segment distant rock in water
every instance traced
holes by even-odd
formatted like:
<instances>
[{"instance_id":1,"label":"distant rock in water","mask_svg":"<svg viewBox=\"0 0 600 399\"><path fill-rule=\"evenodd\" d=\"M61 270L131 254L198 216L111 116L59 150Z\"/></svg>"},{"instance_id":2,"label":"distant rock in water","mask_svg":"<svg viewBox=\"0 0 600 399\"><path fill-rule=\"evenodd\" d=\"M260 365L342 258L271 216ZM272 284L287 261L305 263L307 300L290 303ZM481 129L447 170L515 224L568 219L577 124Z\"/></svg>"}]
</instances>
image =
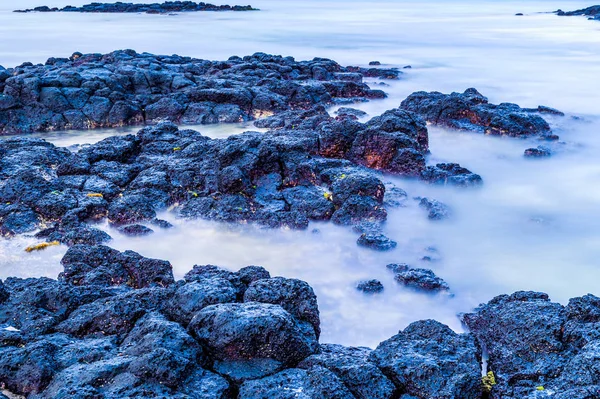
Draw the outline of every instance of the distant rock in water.
<instances>
[{"instance_id":1,"label":"distant rock in water","mask_svg":"<svg viewBox=\"0 0 600 399\"><path fill-rule=\"evenodd\" d=\"M524 152L524 156L528 158L540 158L549 157L553 154L549 148L543 146L539 146L536 148L530 148L525 150Z\"/></svg>"},{"instance_id":2,"label":"distant rock in water","mask_svg":"<svg viewBox=\"0 0 600 399\"><path fill-rule=\"evenodd\" d=\"M382 292L384 290L384 286L383 285L379 280L373 279L374 280L361 281L356 285L357 290L361 291L367 294L370 294Z\"/></svg>"},{"instance_id":3,"label":"distant rock in water","mask_svg":"<svg viewBox=\"0 0 600 399\"><path fill-rule=\"evenodd\" d=\"M428 218L432 220L441 220L446 219L450 217L452 212L449 206L441 202L434 199L422 198L418 197L414 199L419 200L419 206L424 209L428 211Z\"/></svg>"},{"instance_id":4,"label":"distant rock in water","mask_svg":"<svg viewBox=\"0 0 600 399\"><path fill-rule=\"evenodd\" d=\"M449 291L449 286L444 280L434 274L434 272L428 269L416 268L412 268L406 264L388 264L387 268L394 273L396 281L402 285L424 291L438 292Z\"/></svg>"},{"instance_id":5,"label":"distant rock in water","mask_svg":"<svg viewBox=\"0 0 600 399\"><path fill-rule=\"evenodd\" d=\"M460 166L459 164L451 163L440 163L434 166L427 166L421 174L421 178L424 180L434 184L445 184L459 186L480 186L483 182L482 178L477 174L473 173L469 170Z\"/></svg>"},{"instance_id":6,"label":"distant rock in water","mask_svg":"<svg viewBox=\"0 0 600 399\"><path fill-rule=\"evenodd\" d=\"M394 249L397 245L397 243L386 236L382 234L378 233L363 233L357 241L357 245L380 251L388 251Z\"/></svg>"},{"instance_id":7,"label":"distant rock in water","mask_svg":"<svg viewBox=\"0 0 600 399\"><path fill-rule=\"evenodd\" d=\"M445 94L437 92L417 92L412 94L401 103L401 108L419 114L430 123L451 128L494 135L503 135L515 137L544 136L552 135L550 125L539 114L563 114L558 111L548 107L540 107L536 109L524 109L513 103L490 104L487 98L480 94L476 89L471 88L462 93Z\"/></svg>"},{"instance_id":8,"label":"distant rock in water","mask_svg":"<svg viewBox=\"0 0 600 399\"><path fill-rule=\"evenodd\" d=\"M120 50L105 55L75 53L69 58L49 58L44 66L26 63L14 68L0 69L0 135L72 129L87 129L152 124L167 120L183 124L237 123L274 115L291 110L307 110L316 105L330 105L359 102L387 97L383 91L372 89L362 81L364 77L387 78L398 79L400 72L394 69L369 69L357 67L343 67L330 59L316 58L310 61L297 61L293 58L258 53L242 58L234 56L225 61L211 61L179 56L162 56L145 53L139 54L132 50Z\"/></svg>"},{"instance_id":9,"label":"distant rock in water","mask_svg":"<svg viewBox=\"0 0 600 399\"><path fill-rule=\"evenodd\" d=\"M588 16L590 20L596 20L600 21L600 5L595 5L590 7L573 11L566 12L559 9L555 13L560 16Z\"/></svg>"},{"instance_id":10,"label":"distant rock in water","mask_svg":"<svg viewBox=\"0 0 600 399\"><path fill-rule=\"evenodd\" d=\"M118 230L121 233L128 236L143 236L148 235L154 232L153 230L143 225L137 224L133 224L135 225L129 225L120 227Z\"/></svg>"},{"instance_id":11,"label":"distant rock in water","mask_svg":"<svg viewBox=\"0 0 600 399\"><path fill-rule=\"evenodd\" d=\"M249 5L245 6L235 5L236 6L225 5L215 5L203 2L197 3L190 1L168 1L163 3L154 3L146 4L115 2L117 3L98 3L96 2L84 5L80 7L68 6L61 8L42 6L31 9L19 10L15 10L15 12L23 13L34 12L71 12L94 13L139 13L160 14L176 12L220 11L251 11L258 10Z\"/></svg>"}]
</instances>

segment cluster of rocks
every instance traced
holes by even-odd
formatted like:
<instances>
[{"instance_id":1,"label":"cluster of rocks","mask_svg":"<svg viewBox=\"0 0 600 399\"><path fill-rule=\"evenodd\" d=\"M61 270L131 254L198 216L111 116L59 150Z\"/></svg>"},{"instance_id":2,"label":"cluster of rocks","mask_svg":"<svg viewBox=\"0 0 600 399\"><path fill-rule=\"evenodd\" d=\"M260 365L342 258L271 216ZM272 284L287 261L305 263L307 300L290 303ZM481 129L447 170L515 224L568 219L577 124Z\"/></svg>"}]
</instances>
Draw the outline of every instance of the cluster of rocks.
<instances>
[{"instance_id":1,"label":"cluster of rocks","mask_svg":"<svg viewBox=\"0 0 600 399\"><path fill-rule=\"evenodd\" d=\"M316 58L311 61L296 61L292 58L259 53L242 58L232 57L226 61L211 61L179 56L159 56L146 53L139 54L132 50L120 50L105 55L75 53L69 58L50 58L45 65L26 63L14 68L5 69L0 66L0 134L69 129L86 129L132 125L153 124L163 120L184 124L202 124L246 121L292 109L307 109L317 104L349 103L385 97L384 91L371 89L363 81L364 77L397 79L400 73L397 69L343 67L330 59Z\"/></svg>"},{"instance_id":2,"label":"cluster of rocks","mask_svg":"<svg viewBox=\"0 0 600 399\"><path fill-rule=\"evenodd\" d=\"M93 3L84 5L80 7L68 6L62 8L43 6L36 7L32 9L16 10L14 12L24 13L33 12L71 12L94 13L139 13L160 14L178 12L213 11L251 11L256 10L251 5L243 6L237 5L233 6L227 5L215 5L203 2L197 3L190 1L167 1L163 3L153 3L149 4L137 3L125 3L121 2L111 3Z\"/></svg>"},{"instance_id":3,"label":"cluster of rocks","mask_svg":"<svg viewBox=\"0 0 600 399\"><path fill-rule=\"evenodd\" d=\"M417 92L412 94L401 103L401 108L414 112L422 116L429 123L461 130L487 134L524 138L533 137L548 141L555 141L560 138L553 133L549 124L541 115L565 116L562 112L546 106L540 106L534 109L528 108L522 108L512 103L490 104L487 98L480 94L476 89L471 88L462 93L445 94L437 92ZM539 146L535 148L527 148L524 153L524 157L535 158L546 157L553 154L547 146ZM480 183L480 176L458 176L463 185L475 185Z\"/></svg>"},{"instance_id":4,"label":"cluster of rocks","mask_svg":"<svg viewBox=\"0 0 600 399\"><path fill-rule=\"evenodd\" d=\"M555 13L560 16L588 16L590 20L600 20L600 5L596 5L583 9L576 10L574 11L570 11L566 12L559 9Z\"/></svg>"},{"instance_id":5,"label":"cluster of rocks","mask_svg":"<svg viewBox=\"0 0 600 399\"><path fill-rule=\"evenodd\" d=\"M233 273L215 266L196 266L180 281L175 281L169 262L145 258L132 251L120 252L104 246L77 245L70 248L62 260L64 271L57 280L46 278L9 278L0 283L0 383L3 389L30 398L90 398L159 397L209 399L257 398L358 399L421 399L540 398L543 393L557 398L582 399L596 397L600 384L594 368L600 356L600 299L591 295L571 300L567 306L550 302L546 294L526 292L500 296L461 318L471 331L462 335L433 320L417 321L373 349L319 343L320 321L316 296L309 285L299 280L271 276L263 267L249 266ZM488 359L486 372L490 372L482 385L482 361L484 354Z\"/></svg>"},{"instance_id":6,"label":"cluster of rocks","mask_svg":"<svg viewBox=\"0 0 600 399\"><path fill-rule=\"evenodd\" d=\"M196 266L180 281L175 282L169 262L145 258L131 251L122 252L103 246L76 245L70 248L62 260L64 271L57 280L10 278L0 285L0 385L13 393L32 398L153 397L226 399L231 398L289 398L292 393L311 399L342 398L396 398L403 394L425 399L442 392L468 391L466 398L478 398L481 392L477 351L473 340L433 321L417 322L382 344L375 350L334 345L319 345L320 321L316 297L311 287L303 281L270 276L262 267L249 266L233 273L214 266ZM420 360L424 355L435 369L425 375ZM429 347L434 341L439 351Z\"/></svg>"},{"instance_id":7,"label":"cluster of rocks","mask_svg":"<svg viewBox=\"0 0 600 399\"><path fill-rule=\"evenodd\" d=\"M476 339L478 347L488 356L488 369L494 372L496 383L490 394L490 398L523 398L527 399L551 397L558 399L583 399L599 397L600 391L600 380L598 370L600 355L600 298L592 295L571 299L566 306L551 302L546 294L533 292L518 292L511 295L502 295L468 314L462 316L463 321Z\"/></svg>"},{"instance_id":8,"label":"cluster of rocks","mask_svg":"<svg viewBox=\"0 0 600 399\"><path fill-rule=\"evenodd\" d=\"M514 137L524 137L537 136L549 140L557 140L558 136L553 134L549 125L539 114L564 115L559 111L542 105L536 109L522 108L512 103L490 104L487 98L480 94L476 89L471 88L462 93L445 94L437 92L416 92L407 97L401 104L402 109L409 110L420 115L428 122L432 124L463 130L495 135L504 135Z\"/></svg>"},{"instance_id":9,"label":"cluster of rocks","mask_svg":"<svg viewBox=\"0 0 600 399\"><path fill-rule=\"evenodd\" d=\"M128 234L147 234L149 229L138 225L146 222L168 228L168 223L156 219L156 211L171 207L187 218L202 218L227 222L255 223L269 227L306 228L310 220L318 221L329 220L337 224L350 226L368 222L368 229L363 229L359 244L378 249L391 249L396 245L377 230L387 218L386 207L398 202L395 197L406 197L404 191L383 183L381 172L418 177L440 184L459 184L470 172L460 167L437 169L456 176L440 180L424 162L428 148L426 123L415 114L399 109L391 110L362 124L352 116L331 117L321 105L305 111L289 111L261 120L259 124L272 128L268 133L248 132L225 139L210 139L193 130L180 130L173 123L167 122L144 128L135 135L114 136L82 148L76 154L40 139L19 137L0 140L0 228L3 235L19 234L43 228L38 237L67 244L99 244L111 239L107 234L85 223L107 217L110 223Z\"/></svg>"},{"instance_id":10,"label":"cluster of rocks","mask_svg":"<svg viewBox=\"0 0 600 399\"><path fill-rule=\"evenodd\" d=\"M394 278L396 282L407 287L426 292L448 292L450 289L447 283L439 277L430 269L417 268L413 268L407 264L401 263L393 263L386 266L388 270L394 273ZM378 279L371 279L357 282L356 289L367 294L373 294L382 292L384 288L383 284Z\"/></svg>"}]
</instances>

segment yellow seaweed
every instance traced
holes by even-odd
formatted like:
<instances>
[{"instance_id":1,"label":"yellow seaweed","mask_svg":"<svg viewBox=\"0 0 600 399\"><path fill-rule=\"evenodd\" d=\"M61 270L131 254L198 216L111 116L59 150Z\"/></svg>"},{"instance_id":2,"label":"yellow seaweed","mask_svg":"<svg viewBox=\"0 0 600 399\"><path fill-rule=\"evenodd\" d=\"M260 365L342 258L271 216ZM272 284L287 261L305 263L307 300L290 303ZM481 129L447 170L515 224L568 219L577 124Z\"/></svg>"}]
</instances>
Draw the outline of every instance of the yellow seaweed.
<instances>
[{"instance_id":1,"label":"yellow seaweed","mask_svg":"<svg viewBox=\"0 0 600 399\"><path fill-rule=\"evenodd\" d=\"M482 384L484 392L491 392L493 386L497 384L494 373L490 370L486 375L482 377Z\"/></svg>"},{"instance_id":2,"label":"yellow seaweed","mask_svg":"<svg viewBox=\"0 0 600 399\"><path fill-rule=\"evenodd\" d=\"M30 252L43 250L47 248L53 246L57 246L61 244L57 241L54 241L50 242L45 242L28 246L25 249L26 252Z\"/></svg>"}]
</instances>

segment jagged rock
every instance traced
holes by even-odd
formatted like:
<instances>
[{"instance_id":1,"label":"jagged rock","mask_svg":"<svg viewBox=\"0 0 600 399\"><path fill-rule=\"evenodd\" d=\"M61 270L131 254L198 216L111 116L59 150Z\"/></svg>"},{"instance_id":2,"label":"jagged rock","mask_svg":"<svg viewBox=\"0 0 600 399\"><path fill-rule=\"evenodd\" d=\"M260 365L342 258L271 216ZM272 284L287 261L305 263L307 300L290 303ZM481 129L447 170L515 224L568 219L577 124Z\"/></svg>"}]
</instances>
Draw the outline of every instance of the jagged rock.
<instances>
[{"instance_id":1,"label":"jagged rock","mask_svg":"<svg viewBox=\"0 0 600 399\"><path fill-rule=\"evenodd\" d=\"M373 279L373 280L360 281L356 286L357 290L362 291L368 294L378 293L383 291L384 287L382 283L378 280Z\"/></svg>"},{"instance_id":2,"label":"jagged rock","mask_svg":"<svg viewBox=\"0 0 600 399\"><path fill-rule=\"evenodd\" d=\"M437 276L430 269L412 268L406 264L388 264L386 267L395 274L395 280L399 283L409 287L425 291L449 291L449 286L445 281Z\"/></svg>"},{"instance_id":3,"label":"jagged rock","mask_svg":"<svg viewBox=\"0 0 600 399\"><path fill-rule=\"evenodd\" d=\"M441 220L449 218L451 215L451 210L449 206L443 203L433 199L423 198L417 198L419 201L419 206L424 209L428 211L428 218L432 220Z\"/></svg>"},{"instance_id":4,"label":"jagged rock","mask_svg":"<svg viewBox=\"0 0 600 399\"><path fill-rule=\"evenodd\" d=\"M369 356L369 360L373 362L404 392L420 399L433 398L448 398L477 399L481 397L481 370L478 360L478 354L473 337L466 334L457 334L448 327L438 322L431 320L414 322L394 337L381 343Z\"/></svg>"},{"instance_id":5,"label":"jagged rock","mask_svg":"<svg viewBox=\"0 0 600 399\"><path fill-rule=\"evenodd\" d=\"M489 103L486 97L480 94L476 89L471 88L462 93L443 94L438 92L417 92L412 94L402 102L401 108L417 113L430 123L457 129L496 135L504 135L516 137L526 137L534 135L546 136L551 134L551 129L547 122L535 113L544 113L538 110L524 109L515 104L505 103L497 105Z\"/></svg>"},{"instance_id":6,"label":"jagged rock","mask_svg":"<svg viewBox=\"0 0 600 399\"><path fill-rule=\"evenodd\" d=\"M397 243L386 236L382 234L378 233L363 233L357 241L357 245L380 251L386 251L394 249L397 245Z\"/></svg>"},{"instance_id":7,"label":"jagged rock","mask_svg":"<svg viewBox=\"0 0 600 399\"><path fill-rule=\"evenodd\" d=\"M199 342L209 350L211 357L215 359L215 370L232 378L242 380L249 378L257 378L271 374L284 368L293 366L306 357L316 352L318 347L314 329L308 329L279 305L252 302L210 305L196 314L189 325L189 329Z\"/></svg>"}]
</instances>

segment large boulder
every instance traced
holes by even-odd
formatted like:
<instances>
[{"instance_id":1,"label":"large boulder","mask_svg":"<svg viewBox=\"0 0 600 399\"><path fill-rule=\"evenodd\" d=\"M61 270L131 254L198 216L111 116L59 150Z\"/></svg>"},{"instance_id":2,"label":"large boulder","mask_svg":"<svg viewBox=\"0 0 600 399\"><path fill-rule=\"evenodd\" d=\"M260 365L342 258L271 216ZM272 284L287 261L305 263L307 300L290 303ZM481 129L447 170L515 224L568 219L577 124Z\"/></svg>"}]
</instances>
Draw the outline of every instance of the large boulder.
<instances>
[{"instance_id":1,"label":"large boulder","mask_svg":"<svg viewBox=\"0 0 600 399\"><path fill-rule=\"evenodd\" d=\"M421 399L435 398L454 399L477 399L481 397L481 367L478 360L479 354L473 337L465 334L457 334L448 327L438 322L431 320L426 320L413 323L393 337L381 343L370 355L370 359L405 393Z\"/></svg>"},{"instance_id":2,"label":"large boulder","mask_svg":"<svg viewBox=\"0 0 600 399\"><path fill-rule=\"evenodd\" d=\"M214 363L215 370L232 378L242 380L249 378L256 378L268 375L287 367L292 367L300 361L319 350L314 330L305 327L279 305L250 302L211 305L203 309L195 315L189 326L189 331L207 350Z\"/></svg>"},{"instance_id":3,"label":"large boulder","mask_svg":"<svg viewBox=\"0 0 600 399\"><path fill-rule=\"evenodd\" d=\"M515 104L503 103L498 105L489 103L487 98L482 95L473 87L462 93L443 94L438 92L417 92L412 94L401 103L401 108L418 114L423 117L426 121L436 125L446 126L451 128L495 135L505 135L515 137L525 137L534 135L543 136L551 136L550 126L539 114L538 110L524 109Z\"/></svg>"}]
</instances>

